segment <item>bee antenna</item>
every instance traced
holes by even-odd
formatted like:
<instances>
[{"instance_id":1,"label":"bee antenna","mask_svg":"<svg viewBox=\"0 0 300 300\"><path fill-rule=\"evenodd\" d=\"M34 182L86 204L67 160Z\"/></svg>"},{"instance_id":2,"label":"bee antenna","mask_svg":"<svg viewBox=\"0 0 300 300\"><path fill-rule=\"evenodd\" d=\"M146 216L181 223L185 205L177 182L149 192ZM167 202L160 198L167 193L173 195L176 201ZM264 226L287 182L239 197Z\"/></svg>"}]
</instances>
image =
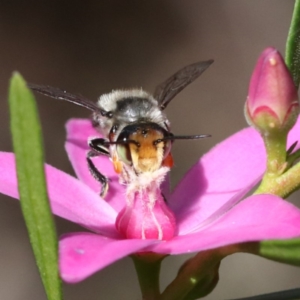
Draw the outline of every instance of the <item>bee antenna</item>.
<instances>
[{"instance_id":1,"label":"bee antenna","mask_svg":"<svg viewBox=\"0 0 300 300\"><path fill-rule=\"evenodd\" d=\"M189 140L205 138L210 137L212 136L208 134L203 134L201 135L187 135L179 136L172 135L165 137L161 139L159 139L154 142L155 144L155 145L161 142L169 140L173 141L176 140Z\"/></svg>"},{"instance_id":2,"label":"bee antenna","mask_svg":"<svg viewBox=\"0 0 300 300\"><path fill-rule=\"evenodd\" d=\"M162 141L167 140L189 140L205 138L210 137L212 136L208 134L203 134L201 135L181 135L183 136L175 135L171 135L163 138Z\"/></svg>"}]
</instances>

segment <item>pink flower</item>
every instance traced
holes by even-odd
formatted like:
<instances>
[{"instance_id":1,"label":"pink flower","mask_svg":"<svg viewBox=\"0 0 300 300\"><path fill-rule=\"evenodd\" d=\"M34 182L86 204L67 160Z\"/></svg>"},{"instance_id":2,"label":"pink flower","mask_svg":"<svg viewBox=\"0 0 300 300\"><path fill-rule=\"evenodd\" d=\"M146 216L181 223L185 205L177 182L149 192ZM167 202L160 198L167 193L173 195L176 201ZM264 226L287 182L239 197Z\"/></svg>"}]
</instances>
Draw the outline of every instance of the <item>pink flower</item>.
<instances>
[{"instance_id":1,"label":"pink flower","mask_svg":"<svg viewBox=\"0 0 300 300\"><path fill-rule=\"evenodd\" d=\"M252 75L250 83L248 96L245 109L245 113L249 123L257 128L260 132L267 132L278 129L282 130L283 129L288 130L293 126L297 119L299 111L299 107L297 91L290 73L280 53L275 48L266 48L259 58Z\"/></svg>"},{"instance_id":2,"label":"pink flower","mask_svg":"<svg viewBox=\"0 0 300 300\"><path fill-rule=\"evenodd\" d=\"M66 146L67 151L79 180L59 170L47 165L46 172L49 195L53 212L57 215L79 224L92 232L69 233L60 239L60 269L62 278L69 282L78 282L117 260L133 253L149 251L164 254L178 254L201 251L231 244L270 239L286 239L300 236L300 210L291 204L274 195L261 195L251 196L241 201L243 197L262 177L266 164L265 151L259 134L252 128L245 129L235 134L219 144L200 159L188 172L171 194L168 189L168 183L164 181L164 192L169 207L175 215L177 227L174 237L170 240L144 239L126 239L117 230L115 226L117 215L124 208L125 188L118 183L118 176L113 170L111 162L105 157L94 158L98 168L110 178L110 187L106 201L99 198L99 185L90 175L86 165L85 156L87 149L87 137L100 136L93 128L88 120L75 119L68 122L67 127L68 136ZM0 192L18 199L17 186L13 153L0 153ZM289 145L297 139L300 128L300 120L289 134Z\"/></svg>"}]
</instances>

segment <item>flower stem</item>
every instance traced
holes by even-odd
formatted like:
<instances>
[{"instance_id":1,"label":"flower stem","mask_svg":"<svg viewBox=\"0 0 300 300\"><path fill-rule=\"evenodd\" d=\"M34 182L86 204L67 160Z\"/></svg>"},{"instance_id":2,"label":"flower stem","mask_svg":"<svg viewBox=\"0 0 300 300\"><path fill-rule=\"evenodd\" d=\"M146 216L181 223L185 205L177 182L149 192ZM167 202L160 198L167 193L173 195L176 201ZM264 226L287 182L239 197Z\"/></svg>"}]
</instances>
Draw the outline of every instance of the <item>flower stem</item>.
<instances>
[{"instance_id":1,"label":"flower stem","mask_svg":"<svg viewBox=\"0 0 300 300\"><path fill-rule=\"evenodd\" d=\"M263 137L266 150L267 154L267 169L266 174L268 174L268 176L277 176L283 172L286 165L286 150L287 138L287 134L285 131L285 133L266 136Z\"/></svg>"},{"instance_id":2,"label":"flower stem","mask_svg":"<svg viewBox=\"0 0 300 300\"><path fill-rule=\"evenodd\" d=\"M269 193L277 195L281 197L285 198L291 194L293 192L299 188L300 184L300 164L298 163L286 172L284 173L280 176L276 178L269 178L263 183L260 186L255 192L254 194L258 194Z\"/></svg>"},{"instance_id":3,"label":"flower stem","mask_svg":"<svg viewBox=\"0 0 300 300\"><path fill-rule=\"evenodd\" d=\"M287 169L289 165L287 161L287 153L286 149L287 139L287 132L277 133L273 135L272 134L268 135L262 136L267 154L267 162L266 171L264 176L260 185L254 194L270 193L278 195L289 194L288 188L285 184L281 185L279 181L283 174Z\"/></svg>"},{"instance_id":4,"label":"flower stem","mask_svg":"<svg viewBox=\"0 0 300 300\"><path fill-rule=\"evenodd\" d=\"M241 244L235 244L200 252L190 259L181 266L176 278L168 285L161 295L160 300L177 300L196 299L204 297L210 293L214 289L218 282L219 276L219 268L221 260L227 256L237 252L258 253L259 245L258 243L243 243Z\"/></svg>"},{"instance_id":5,"label":"flower stem","mask_svg":"<svg viewBox=\"0 0 300 300\"><path fill-rule=\"evenodd\" d=\"M267 154L267 169L265 174L260 185L254 194L262 194L267 193L277 195L281 197L285 198L300 187L300 162L292 166L295 161L299 158L300 154L299 149L293 153L288 153L291 151L286 151L286 145L287 135L284 133L278 135L272 136L263 136L264 141Z\"/></svg>"},{"instance_id":6,"label":"flower stem","mask_svg":"<svg viewBox=\"0 0 300 300\"><path fill-rule=\"evenodd\" d=\"M286 133L283 132L280 134L266 136L263 136L265 147L267 154L267 169L260 185L254 194L265 194L263 193L273 194L285 198L300 187L300 163L293 165L295 161L299 159L300 155L300 151L298 150L292 153L294 145L289 149L291 150L286 151L287 137Z\"/></svg>"},{"instance_id":7,"label":"flower stem","mask_svg":"<svg viewBox=\"0 0 300 300\"><path fill-rule=\"evenodd\" d=\"M159 280L160 268L162 260L165 256L160 255L152 253L144 253L140 254L136 254L131 256L133 260L138 277L139 282L143 298L143 300L156 300L160 298Z\"/></svg>"}]
</instances>

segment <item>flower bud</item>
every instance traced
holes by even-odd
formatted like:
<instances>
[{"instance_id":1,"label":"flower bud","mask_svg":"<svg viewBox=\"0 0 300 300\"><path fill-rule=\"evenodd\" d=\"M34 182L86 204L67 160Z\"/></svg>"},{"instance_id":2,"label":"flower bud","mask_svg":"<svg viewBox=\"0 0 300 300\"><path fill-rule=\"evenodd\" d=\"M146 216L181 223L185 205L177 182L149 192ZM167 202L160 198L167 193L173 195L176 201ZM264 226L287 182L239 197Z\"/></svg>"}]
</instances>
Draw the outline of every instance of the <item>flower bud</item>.
<instances>
[{"instance_id":1,"label":"flower bud","mask_svg":"<svg viewBox=\"0 0 300 300\"><path fill-rule=\"evenodd\" d=\"M299 111L299 107L297 91L290 73L280 53L275 48L266 48L263 52L258 60L251 78L248 95L245 107L245 115L248 123L256 128L261 133L266 135L280 131L287 132L292 128L296 121Z\"/></svg>"},{"instance_id":2,"label":"flower bud","mask_svg":"<svg viewBox=\"0 0 300 300\"><path fill-rule=\"evenodd\" d=\"M119 214L116 221L116 229L128 239L148 239L169 240L175 235L176 225L174 214L167 206L159 188L154 188L150 185L148 188L144 188L138 191L136 191L127 198L127 205Z\"/></svg>"}]
</instances>

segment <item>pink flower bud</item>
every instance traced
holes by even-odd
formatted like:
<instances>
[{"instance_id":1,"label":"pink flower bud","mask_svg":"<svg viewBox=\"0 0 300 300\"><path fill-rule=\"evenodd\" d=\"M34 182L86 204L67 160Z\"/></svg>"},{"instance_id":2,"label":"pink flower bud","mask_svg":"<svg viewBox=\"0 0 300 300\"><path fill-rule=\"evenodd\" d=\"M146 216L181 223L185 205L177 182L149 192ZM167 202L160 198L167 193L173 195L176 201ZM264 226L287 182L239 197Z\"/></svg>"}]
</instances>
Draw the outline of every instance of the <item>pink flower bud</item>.
<instances>
[{"instance_id":1,"label":"pink flower bud","mask_svg":"<svg viewBox=\"0 0 300 300\"><path fill-rule=\"evenodd\" d=\"M299 107L297 91L294 84L291 76L280 53L275 48L266 48L263 52L258 60L251 78L248 95L245 108L245 112L246 118L249 124L254 126L259 132L266 134L279 130L289 131L295 123L299 112Z\"/></svg>"},{"instance_id":2,"label":"pink flower bud","mask_svg":"<svg viewBox=\"0 0 300 300\"><path fill-rule=\"evenodd\" d=\"M174 214L167 206L159 188L149 187L133 193L132 197L128 197L127 205L119 214L116 221L116 229L127 238L132 239L148 239L169 240L175 235L176 225Z\"/></svg>"}]
</instances>

